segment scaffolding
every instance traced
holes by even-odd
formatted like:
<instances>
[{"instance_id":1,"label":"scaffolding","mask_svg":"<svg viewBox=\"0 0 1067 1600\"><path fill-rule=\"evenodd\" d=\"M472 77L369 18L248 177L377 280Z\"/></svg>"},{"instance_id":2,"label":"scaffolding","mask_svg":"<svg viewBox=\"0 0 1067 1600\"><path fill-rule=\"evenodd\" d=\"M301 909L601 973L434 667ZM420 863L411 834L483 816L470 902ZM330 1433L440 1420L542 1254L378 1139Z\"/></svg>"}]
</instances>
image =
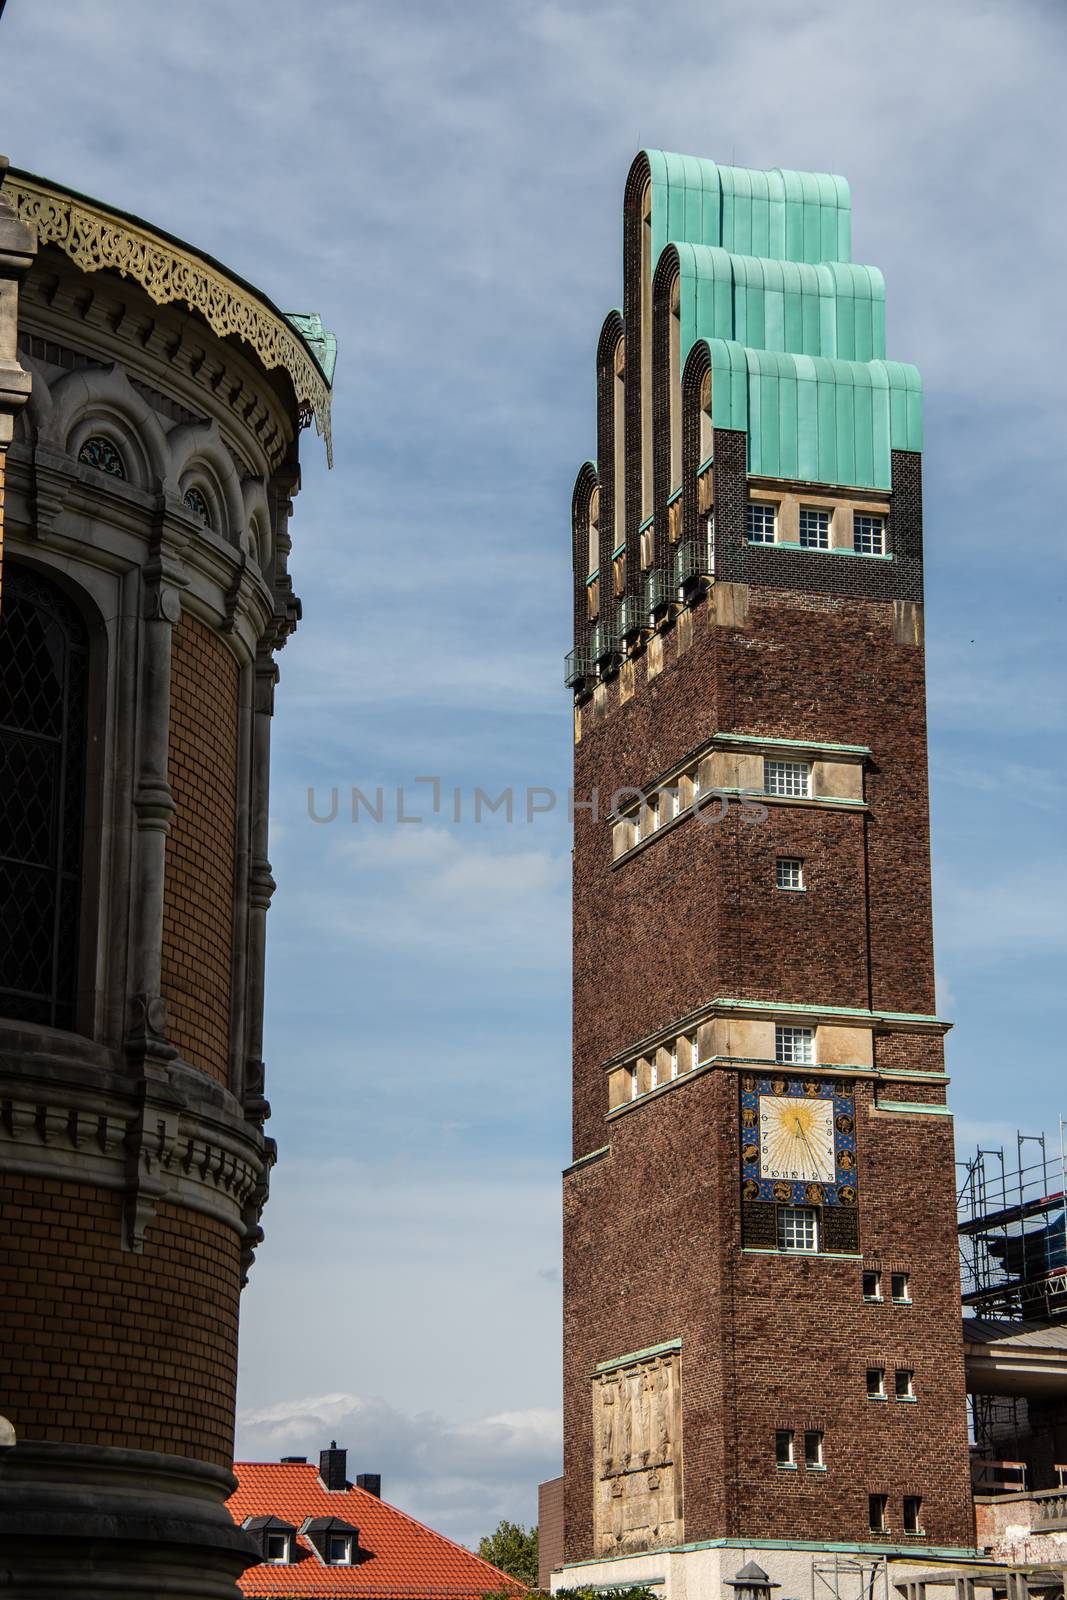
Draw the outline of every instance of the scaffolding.
<instances>
[{"instance_id":1,"label":"scaffolding","mask_svg":"<svg viewBox=\"0 0 1067 1600\"><path fill-rule=\"evenodd\" d=\"M1044 1134L1017 1134L1014 1164L1001 1149L979 1148L971 1160L959 1164L962 1176L957 1198L962 1301L972 1314L986 1319L1059 1321L1067 1318L1067 1167L1064 1144L1065 1124L1061 1117L1058 1154L1050 1158Z\"/></svg>"}]
</instances>

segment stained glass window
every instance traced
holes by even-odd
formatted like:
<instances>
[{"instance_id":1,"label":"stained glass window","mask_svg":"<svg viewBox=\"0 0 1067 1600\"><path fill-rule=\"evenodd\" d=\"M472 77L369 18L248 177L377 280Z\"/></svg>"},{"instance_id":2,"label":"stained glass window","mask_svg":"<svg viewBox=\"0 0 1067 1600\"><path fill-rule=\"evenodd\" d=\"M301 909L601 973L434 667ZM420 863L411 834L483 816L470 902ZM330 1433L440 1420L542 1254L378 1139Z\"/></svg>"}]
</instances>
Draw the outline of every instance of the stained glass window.
<instances>
[{"instance_id":1,"label":"stained glass window","mask_svg":"<svg viewBox=\"0 0 1067 1600\"><path fill-rule=\"evenodd\" d=\"M207 526L210 522L210 513L206 499L202 492L194 486L187 489L183 497L184 505Z\"/></svg>"},{"instance_id":2,"label":"stained glass window","mask_svg":"<svg viewBox=\"0 0 1067 1600\"><path fill-rule=\"evenodd\" d=\"M103 436L89 436L82 444L78 452L78 461L106 474L124 480L128 477L121 454L111 440Z\"/></svg>"},{"instance_id":3,"label":"stained glass window","mask_svg":"<svg viewBox=\"0 0 1067 1600\"><path fill-rule=\"evenodd\" d=\"M5 562L3 604L0 614L0 1015L70 1029L75 1022L84 794L87 638L84 622L60 590L41 576Z\"/></svg>"}]
</instances>

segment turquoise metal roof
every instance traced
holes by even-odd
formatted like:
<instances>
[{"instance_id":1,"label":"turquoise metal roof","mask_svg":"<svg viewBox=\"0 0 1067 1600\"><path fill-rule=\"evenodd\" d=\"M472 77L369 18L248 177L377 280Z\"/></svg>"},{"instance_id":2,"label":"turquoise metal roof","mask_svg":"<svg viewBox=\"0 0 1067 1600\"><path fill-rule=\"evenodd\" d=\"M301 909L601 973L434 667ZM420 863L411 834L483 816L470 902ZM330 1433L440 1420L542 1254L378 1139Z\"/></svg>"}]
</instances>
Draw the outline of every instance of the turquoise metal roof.
<instances>
[{"instance_id":1,"label":"turquoise metal roof","mask_svg":"<svg viewBox=\"0 0 1067 1600\"><path fill-rule=\"evenodd\" d=\"M659 151L645 151L651 181L652 271L668 246L678 255L681 362L700 344L709 352L712 369L712 410L714 425L748 433L748 467L751 474L882 489L891 488L890 451L922 449L922 383L916 368L886 360L884 280L877 268L851 264L851 202L846 180L830 174L750 170Z\"/></svg>"},{"instance_id":2,"label":"turquoise metal roof","mask_svg":"<svg viewBox=\"0 0 1067 1600\"><path fill-rule=\"evenodd\" d=\"M748 471L754 475L884 489L892 488L890 450L922 450L922 402L920 373L913 366L881 360L863 362L746 347L735 340L699 340L709 354L712 373L712 411L715 425L748 433Z\"/></svg>"},{"instance_id":3,"label":"turquoise metal roof","mask_svg":"<svg viewBox=\"0 0 1067 1600\"><path fill-rule=\"evenodd\" d=\"M318 313L291 313L283 313L286 320L301 336L311 351L328 384L332 385L337 355L337 340L335 335L325 327Z\"/></svg>"},{"instance_id":4,"label":"turquoise metal roof","mask_svg":"<svg viewBox=\"0 0 1067 1600\"><path fill-rule=\"evenodd\" d=\"M776 170L765 171L726 166L705 159L651 150L644 152L651 175L653 266L667 242L684 242L721 246L732 252L798 262L849 261L851 245L850 193L846 181L839 176Z\"/></svg>"}]
</instances>

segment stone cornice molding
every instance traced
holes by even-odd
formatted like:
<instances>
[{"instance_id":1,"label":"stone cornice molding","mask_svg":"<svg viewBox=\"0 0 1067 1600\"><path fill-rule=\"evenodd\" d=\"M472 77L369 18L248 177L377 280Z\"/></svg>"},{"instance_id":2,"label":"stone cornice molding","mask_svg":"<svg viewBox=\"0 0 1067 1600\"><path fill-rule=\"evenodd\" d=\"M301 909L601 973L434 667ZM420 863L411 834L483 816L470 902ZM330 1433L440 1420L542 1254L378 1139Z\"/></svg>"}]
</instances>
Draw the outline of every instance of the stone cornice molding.
<instances>
[{"instance_id":1,"label":"stone cornice molding","mask_svg":"<svg viewBox=\"0 0 1067 1600\"><path fill-rule=\"evenodd\" d=\"M44 1050L28 1055L19 1049L22 1032L11 1033L12 1054L0 1050L0 1170L93 1184L122 1192L124 1199L123 1244L138 1252L158 1203L176 1204L212 1217L237 1231L247 1251L257 1242L259 1214L266 1197L274 1144L247 1122L229 1094L179 1063L152 1066L150 1075L136 1077L101 1067L101 1048L89 1045L66 1056Z\"/></svg>"},{"instance_id":2,"label":"stone cornice molding","mask_svg":"<svg viewBox=\"0 0 1067 1600\"><path fill-rule=\"evenodd\" d=\"M59 247L86 273L108 268L136 281L157 305L177 301L201 315L219 339L235 336L250 346L266 369L284 368L292 382L303 425L313 417L332 466L332 442L329 385L301 337L267 300L211 260L135 220L23 172L10 174L4 189L15 204L20 221L36 229L38 241Z\"/></svg>"}]
</instances>

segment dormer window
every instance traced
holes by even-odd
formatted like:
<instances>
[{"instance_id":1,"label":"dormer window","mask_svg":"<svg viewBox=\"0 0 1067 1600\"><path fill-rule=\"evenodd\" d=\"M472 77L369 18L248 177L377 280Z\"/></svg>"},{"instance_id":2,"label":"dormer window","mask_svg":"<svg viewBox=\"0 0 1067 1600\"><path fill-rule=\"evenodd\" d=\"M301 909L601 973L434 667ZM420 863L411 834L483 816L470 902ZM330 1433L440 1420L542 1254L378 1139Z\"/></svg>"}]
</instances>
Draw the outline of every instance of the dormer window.
<instances>
[{"instance_id":1,"label":"dormer window","mask_svg":"<svg viewBox=\"0 0 1067 1600\"><path fill-rule=\"evenodd\" d=\"M290 1552L290 1536L286 1533L268 1533L265 1538L264 1558L267 1563L274 1564L289 1564L291 1559Z\"/></svg>"},{"instance_id":2,"label":"dormer window","mask_svg":"<svg viewBox=\"0 0 1067 1600\"><path fill-rule=\"evenodd\" d=\"M326 1563L334 1565L350 1565L352 1561L352 1544L351 1537L347 1535L330 1534L326 1542Z\"/></svg>"}]
</instances>

